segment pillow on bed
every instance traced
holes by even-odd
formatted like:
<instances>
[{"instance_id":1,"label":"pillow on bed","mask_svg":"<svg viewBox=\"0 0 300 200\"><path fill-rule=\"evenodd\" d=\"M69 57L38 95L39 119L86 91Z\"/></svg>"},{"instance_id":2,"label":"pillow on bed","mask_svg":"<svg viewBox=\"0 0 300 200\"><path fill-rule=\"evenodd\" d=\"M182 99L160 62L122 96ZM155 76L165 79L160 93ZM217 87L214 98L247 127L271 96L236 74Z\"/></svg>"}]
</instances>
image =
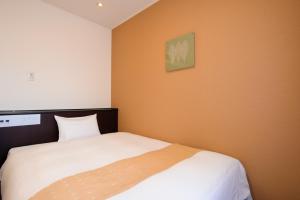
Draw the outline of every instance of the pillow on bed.
<instances>
[{"instance_id":1,"label":"pillow on bed","mask_svg":"<svg viewBox=\"0 0 300 200\"><path fill-rule=\"evenodd\" d=\"M54 116L56 121L58 125L59 133L59 142L61 141L65 141L80 138L94 136L101 134L98 127L97 116L96 114L88 116L83 117L65 118L67 117Z\"/></svg>"}]
</instances>

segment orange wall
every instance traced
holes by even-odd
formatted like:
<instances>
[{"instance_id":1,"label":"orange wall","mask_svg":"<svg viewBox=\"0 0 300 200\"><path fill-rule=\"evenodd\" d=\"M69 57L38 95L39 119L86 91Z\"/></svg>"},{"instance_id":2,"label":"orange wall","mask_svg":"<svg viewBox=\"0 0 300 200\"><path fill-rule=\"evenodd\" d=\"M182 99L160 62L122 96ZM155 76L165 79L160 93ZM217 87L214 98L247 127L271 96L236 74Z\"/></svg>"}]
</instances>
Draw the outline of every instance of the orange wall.
<instances>
[{"instance_id":1,"label":"orange wall","mask_svg":"<svg viewBox=\"0 0 300 200\"><path fill-rule=\"evenodd\" d=\"M300 94L300 54L300 0L294 0L179 0L162 0L140 14L113 30L112 73L112 106L120 108L120 130L132 132L173 142L177 142L224 153L240 159L245 166L248 173L255 199L266 200L300 199ZM164 65L164 46L166 41L189 32L196 32L196 64L195 68L172 72L166 72Z\"/></svg>"}]
</instances>

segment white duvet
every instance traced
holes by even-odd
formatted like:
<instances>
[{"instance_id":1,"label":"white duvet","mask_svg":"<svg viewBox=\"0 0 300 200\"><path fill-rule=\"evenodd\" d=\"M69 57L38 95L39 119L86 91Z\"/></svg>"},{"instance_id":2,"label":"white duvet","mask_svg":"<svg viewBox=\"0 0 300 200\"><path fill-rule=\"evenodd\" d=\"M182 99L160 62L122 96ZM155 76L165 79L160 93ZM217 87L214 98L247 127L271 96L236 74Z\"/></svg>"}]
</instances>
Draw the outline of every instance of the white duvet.
<instances>
[{"instance_id":1,"label":"white duvet","mask_svg":"<svg viewBox=\"0 0 300 200\"><path fill-rule=\"evenodd\" d=\"M9 155L0 172L2 196L3 200L23 200L28 199L40 190L52 183L65 177L89 170L95 169L121 159L139 155L149 151L156 150L167 146L169 143L127 133L120 132L82 139L57 143L51 143L14 148L9 151ZM244 169L239 161L228 156L208 151L201 151L192 157L181 162L162 172L148 178L130 189L111 198L113 200L129 199L136 200L158 199L187 200L240 200L251 199L249 188Z\"/></svg>"}]
</instances>

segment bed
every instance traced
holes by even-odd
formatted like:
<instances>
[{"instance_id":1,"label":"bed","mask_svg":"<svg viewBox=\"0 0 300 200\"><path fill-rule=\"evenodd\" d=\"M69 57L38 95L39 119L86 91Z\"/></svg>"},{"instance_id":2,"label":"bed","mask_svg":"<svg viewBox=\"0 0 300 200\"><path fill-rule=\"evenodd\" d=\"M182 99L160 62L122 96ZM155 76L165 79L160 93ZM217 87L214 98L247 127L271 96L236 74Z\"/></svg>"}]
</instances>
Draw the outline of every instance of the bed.
<instances>
[{"instance_id":1,"label":"bed","mask_svg":"<svg viewBox=\"0 0 300 200\"><path fill-rule=\"evenodd\" d=\"M171 145L170 143L133 134L124 132L117 132L108 134L61 142L52 142L12 148L9 151L7 158L0 171L2 200L18 200L29 199L44 188L64 178L106 166L117 161L144 155L144 154L166 148ZM113 200L126 199L184 199L223 200L250 200L251 196L244 168L239 161L231 157L221 154L205 150L201 150L192 156L173 165L167 169L153 175L124 191L116 194L108 198Z\"/></svg>"}]
</instances>

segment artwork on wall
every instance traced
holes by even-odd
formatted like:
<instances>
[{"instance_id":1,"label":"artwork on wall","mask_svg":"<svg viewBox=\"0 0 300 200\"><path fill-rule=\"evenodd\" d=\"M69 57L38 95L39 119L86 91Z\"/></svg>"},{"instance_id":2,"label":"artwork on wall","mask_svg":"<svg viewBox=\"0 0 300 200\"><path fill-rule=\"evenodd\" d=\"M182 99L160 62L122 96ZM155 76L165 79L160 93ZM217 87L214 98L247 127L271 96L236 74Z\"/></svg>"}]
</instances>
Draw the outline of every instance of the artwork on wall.
<instances>
[{"instance_id":1,"label":"artwork on wall","mask_svg":"<svg viewBox=\"0 0 300 200\"><path fill-rule=\"evenodd\" d=\"M171 40L167 41L165 47L165 63L166 69L167 71L171 71L188 68L193 67L194 67L195 61L195 33L190 33L183 35Z\"/></svg>"}]
</instances>

